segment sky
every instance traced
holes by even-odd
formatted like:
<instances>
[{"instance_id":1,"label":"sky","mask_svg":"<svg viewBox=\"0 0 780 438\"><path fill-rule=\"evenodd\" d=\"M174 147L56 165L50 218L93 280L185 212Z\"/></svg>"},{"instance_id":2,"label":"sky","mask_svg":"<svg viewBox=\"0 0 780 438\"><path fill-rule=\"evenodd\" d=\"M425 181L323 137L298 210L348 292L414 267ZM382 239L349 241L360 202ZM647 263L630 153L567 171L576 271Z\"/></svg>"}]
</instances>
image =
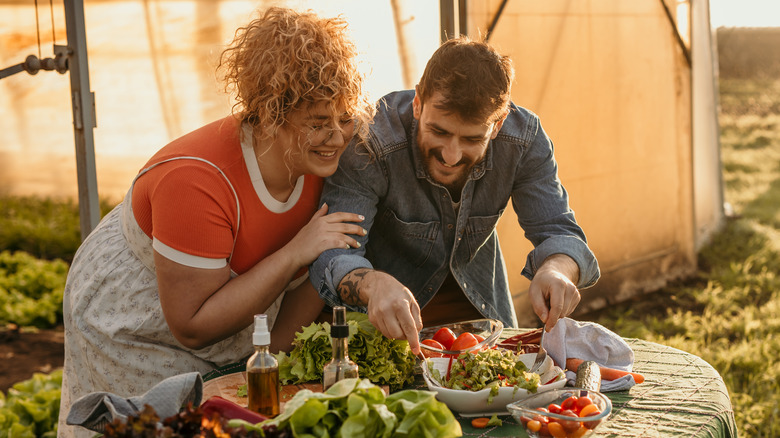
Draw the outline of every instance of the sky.
<instances>
[{"instance_id":1,"label":"sky","mask_svg":"<svg viewBox=\"0 0 780 438\"><path fill-rule=\"evenodd\" d=\"M710 0L710 16L713 27L725 26L744 27L780 27L780 0Z\"/></svg>"}]
</instances>

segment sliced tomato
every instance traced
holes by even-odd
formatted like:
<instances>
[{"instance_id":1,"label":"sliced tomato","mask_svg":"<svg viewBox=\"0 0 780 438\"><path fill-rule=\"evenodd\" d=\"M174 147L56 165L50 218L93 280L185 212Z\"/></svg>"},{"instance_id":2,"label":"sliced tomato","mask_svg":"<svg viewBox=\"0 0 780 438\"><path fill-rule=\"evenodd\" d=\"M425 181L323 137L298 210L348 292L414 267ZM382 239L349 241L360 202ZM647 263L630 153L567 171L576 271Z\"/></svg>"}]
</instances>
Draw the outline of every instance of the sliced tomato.
<instances>
[{"instance_id":1,"label":"sliced tomato","mask_svg":"<svg viewBox=\"0 0 780 438\"><path fill-rule=\"evenodd\" d=\"M577 399L575 412L579 412L584 408L589 405L593 404L593 403L592 399L588 396L581 396Z\"/></svg>"},{"instance_id":2,"label":"sliced tomato","mask_svg":"<svg viewBox=\"0 0 780 438\"><path fill-rule=\"evenodd\" d=\"M443 345L437 341L433 339L424 339L420 343L430 347L435 348L442 350L445 349ZM437 352L425 349L420 349L425 357L442 357L442 353Z\"/></svg>"},{"instance_id":3,"label":"sliced tomato","mask_svg":"<svg viewBox=\"0 0 780 438\"><path fill-rule=\"evenodd\" d=\"M571 396L564 400L561 404L561 408L564 410L574 410L576 405L577 400L577 396Z\"/></svg>"},{"instance_id":4,"label":"sliced tomato","mask_svg":"<svg viewBox=\"0 0 780 438\"><path fill-rule=\"evenodd\" d=\"M473 334L469 332L465 332L458 336L452 344L450 349L459 351L468 349L472 348L478 344L479 342Z\"/></svg>"},{"instance_id":5,"label":"sliced tomato","mask_svg":"<svg viewBox=\"0 0 780 438\"><path fill-rule=\"evenodd\" d=\"M455 334L452 330L447 327L442 327L434 334L433 339L441 344L446 350L450 350L453 343L457 338Z\"/></svg>"}]
</instances>

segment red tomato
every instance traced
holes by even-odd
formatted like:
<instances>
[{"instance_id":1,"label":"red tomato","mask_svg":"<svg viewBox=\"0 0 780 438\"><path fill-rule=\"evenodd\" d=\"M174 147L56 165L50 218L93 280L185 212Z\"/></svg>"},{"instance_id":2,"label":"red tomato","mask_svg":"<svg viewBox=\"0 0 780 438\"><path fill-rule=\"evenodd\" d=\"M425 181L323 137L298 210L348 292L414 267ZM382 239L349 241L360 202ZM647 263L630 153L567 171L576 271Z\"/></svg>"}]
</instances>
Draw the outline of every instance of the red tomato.
<instances>
[{"instance_id":1,"label":"red tomato","mask_svg":"<svg viewBox=\"0 0 780 438\"><path fill-rule=\"evenodd\" d=\"M600 419L598 420L597 420L585 422L582 423L583 426L588 429L593 429L597 427L601 422L602 420Z\"/></svg>"},{"instance_id":2,"label":"red tomato","mask_svg":"<svg viewBox=\"0 0 780 438\"><path fill-rule=\"evenodd\" d=\"M593 404L593 403L592 399L588 396L582 396L577 399L576 403L575 408L574 410L577 412L581 411L583 408L589 405Z\"/></svg>"},{"instance_id":3,"label":"red tomato","mask_svg":"<svg viewBox=\"0 0 780 438\"><path fill-rule=\"evenodd\" d=\"M476 337L472 334L468 332L465 332L458 336L452 344L450 350L465 350L476 346L479 342Z\"/></svg>"},{"instance_id":4,"label":"red tomato","mask_svg":"<svg viewBox=\"0 0 780 438\"><path fill-rule=\"evenodd\" d=\"M477 340L479 344L480 343L484 341L484 337L480 336L482 335L474 334L474 336ZM484 346L480 349L486 349L490 347Z\"/></svg>"},{"instance_id":5,"label":"red tomato","mask_svg":"<svg viewBox=\"0 0 780 438\"><path fill-rule=\"evenodd\" d=\"M420 343L431 347L436 348L441 350L445 349L443 345L437 341L433 339L424 339ZM442 357L442 353L432 351L425 349L420 349L425 357Z\"/></svg>"},{"instance_id":6,"label":"red tomato","mask_svg":"<svg viewBox=\"0 0 780 438\"><path fill-rule=\"evenodd\" d=\"M557 405L558 404L551 403L548 407L549 412L557 414L561 412L562 410L561 406Z\"/></svg>"},{"instance_id":7,"label":"red tomato","mask_svg":"<svg viewBox=\"0 0 780 438\"><path fill-rule=\"evenodd\" d=\"M442 327L434 334L433 339L441 344L447 350L451 350L452 343L456 340L456 336L452 330L446 327Z\"/></svg>"},{"instance_id":8,"label":"red tomato","mask_svg":"<svg viewBox=\"0 0 780 438\"><path fill-rule=\"evenodd\" d=\"M559 420L559 422L563 428L567 432L573 432L580 428L579 418L575 412L571 410L563 410L560 414L568 417L572 417L572 420Z\"/></svg>"},{"instance_id":9,"label":"red tomato","mask_svg":"<svg viewBox=\"0 0 780 438\"><path fill-rule=\"evenodd\" d=\"M580 428L567 436L570 438L580 438L584 436L588 431L588 429L584 426L580 426Z\"/></svg>"},{"instance_id":10,"label":"red tomato","mask_svg":"<svg viewBox=\"0 0 780 438\"><path fill-rule=\"evenodd\" d=\"M564 410L574 410L575 406L576 406L577 398L576 396L571 396L563 401L561 404L561 408Z\"/></svg>"}]
</instances>

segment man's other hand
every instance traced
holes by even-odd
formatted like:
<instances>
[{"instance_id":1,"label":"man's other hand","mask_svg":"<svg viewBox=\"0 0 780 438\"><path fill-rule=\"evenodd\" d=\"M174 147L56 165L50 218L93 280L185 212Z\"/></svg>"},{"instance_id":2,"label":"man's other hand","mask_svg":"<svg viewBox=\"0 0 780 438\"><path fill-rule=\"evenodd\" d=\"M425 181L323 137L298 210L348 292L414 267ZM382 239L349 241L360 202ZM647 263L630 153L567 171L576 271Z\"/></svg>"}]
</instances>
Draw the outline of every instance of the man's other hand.
<instances>
[{"instance_id":1,"label":"man's other hand","mask_svg":"<svg viewBox=\"0 0 780 438\"><path fill-rule=\"evenodd\" d=\"M579 268L575 261L567 255L561 254L554 254L546 259L534 276L529 288L529 295L533 309L545 326L545 331L549 331L554 327L558 320L572 313L580 302L581 296L576 286L579 276Z\"/></svg>"}]
</instances>

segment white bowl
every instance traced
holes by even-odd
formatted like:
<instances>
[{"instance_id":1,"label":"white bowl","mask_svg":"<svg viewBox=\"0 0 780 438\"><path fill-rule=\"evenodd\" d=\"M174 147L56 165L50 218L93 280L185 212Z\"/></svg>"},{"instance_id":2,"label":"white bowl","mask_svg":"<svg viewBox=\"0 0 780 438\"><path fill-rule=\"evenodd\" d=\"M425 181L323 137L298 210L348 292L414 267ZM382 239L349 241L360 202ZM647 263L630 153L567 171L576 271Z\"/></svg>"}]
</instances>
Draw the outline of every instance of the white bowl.
<instances>
[{"instance_id":1,"label":"white bowl","mask_svg":"<svg viewBox=\"0 0 780 438\"><path fill-rule=\"evenodd\" d=\"M531 393L525 389L512 387L500 387L497 395L493 397L492 403L487 403L491 388L486 388L478 391L458 390L441 387L430 379L424 372L423 376L430 391L437 392L437 399L443 402L452 410L458 412L464 417L481 416L489 416L495 414L503 415L508 414L507 404L524 399L534 394L564 387L566 383L565 377L561 377L557 380L548 384L543 384L538 387L536 393ZM547 382L563 372L560 368L554 365L549 355L539 370L541 382ZM432 363L434 368L438 370L441 376L445 376L449 365L450 358L429 358L421 365L426 368L428 362ZM521 354L519 357L529 369L536 357L536 353Z\"/></svg>"}]
</instances>

